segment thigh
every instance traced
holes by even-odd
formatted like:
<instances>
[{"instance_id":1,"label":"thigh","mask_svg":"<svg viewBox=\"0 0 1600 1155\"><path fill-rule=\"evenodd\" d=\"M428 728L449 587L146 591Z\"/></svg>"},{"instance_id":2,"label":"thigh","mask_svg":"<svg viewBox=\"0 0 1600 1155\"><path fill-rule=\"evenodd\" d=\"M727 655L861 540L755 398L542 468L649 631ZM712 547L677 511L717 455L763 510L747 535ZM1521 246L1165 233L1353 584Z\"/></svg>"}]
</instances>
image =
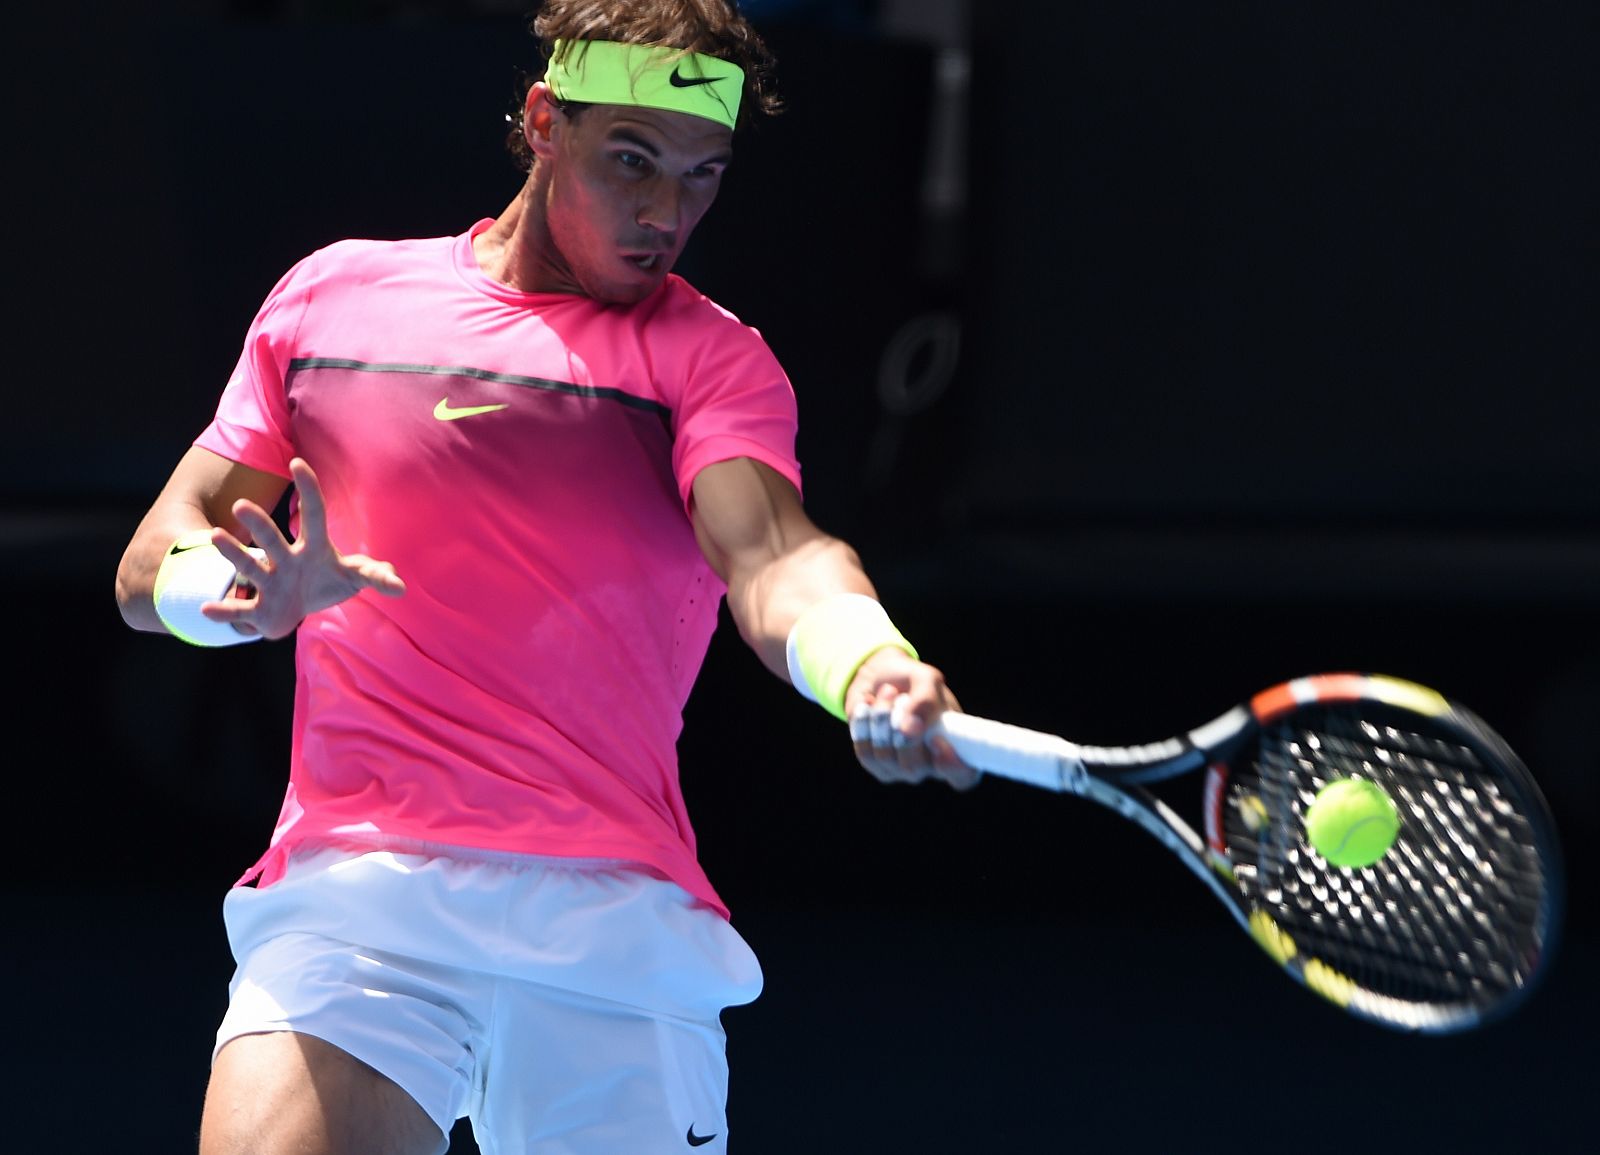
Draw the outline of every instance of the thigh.
<instances>
[{"instance_id":1,"label":"thigh","mask_svg":"<svg viewBox=\"0 0 1600 1155\"><path fill-rule=\"evenodd\" d=\"M222 1047L215 1060L205 1102L200 1139L200 1155L422 1155L437 1155L447 1149L447 1139L417 1103L392 1081L328 1042L309 1035L282 1031L238 1036Z\"/></svg>"},{"instance_id":2,"label":"thigh","mask_svg":"<svg viewBox=\"0 0 1600 1155\"><path fill-rule=\"evenodd\" d=\"M475 1136L484 1155L560 1152L564 1155L633 1155L699 1149L706 1155L727 1151L726 1111L728 1078L725 1035L719 1020L694 1022L533 984L505 981L497 993L495 1019L484 1064L489 1078L472 1113Z\"/></svg>"},{"instance_id":3,"label":"thigh","mask_svg":"<svg viewBox=\"0 0 1600 1155\"><path fill-rule=\"evenodd\" d=\"M216 1109L247 1114L248 1078L283 1068L283 1076L269 1083L284 1103L337 1123L349 1115L360 1125L370 1106L400 1101L430 1121L435 1144L464 1111L475 1075L473 1052L479 1015L473 1008L479 995L487 995L493 987L470 973L314 935L293 932L254 943L242 954L230 988L229 1004L218 1031L214 1068L218 1094L231 1094ZM388 1152L387 1146L355 1149Z\"/></svg>"}]
</instances>

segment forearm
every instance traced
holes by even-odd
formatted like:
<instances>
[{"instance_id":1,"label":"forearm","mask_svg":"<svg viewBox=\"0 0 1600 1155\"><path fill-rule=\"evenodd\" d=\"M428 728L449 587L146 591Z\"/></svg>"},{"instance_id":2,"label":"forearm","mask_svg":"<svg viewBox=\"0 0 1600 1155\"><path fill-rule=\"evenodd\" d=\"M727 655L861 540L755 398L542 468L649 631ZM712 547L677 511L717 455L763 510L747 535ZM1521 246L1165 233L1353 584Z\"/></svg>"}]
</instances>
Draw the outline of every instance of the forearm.
<instances>
[{"instance_id":1,"label":"forearm","mask_svg":"<svg viewBox=\"0 0 1600 1155\"><path fill-rule=\"evenodd\" d=\"M857 593L876 598L876 592L855 551L846 542L820 534L747 568L729 573L728 607L742 637L769 670L789 681L785 647L791 630L802 613L823 599L841 593Z\"/></svg>"},{"instance_id":2,"label":"forearm","mask_svg":"<svg viewBox=\"0 0 1600 1155\"><path fill-rule=\"evenodd\" d=\"M728 586L728 608L742 637L768 669L786 681L792 681L788 650L791 633L804 615L807 622L796 636L796 660L808 654L828 653L827 680L833 689L875 650L874 637L902 640L887 620L875 621L870 610L863 618L860 603L878 596L856 552L849 544L822 531L808 518L792 485L768 467L743 458L707 467L695 481L692 517L704 555ZM798 645L819 636L819 630L824 635L842 636L844 645ZM802 691L811 697L824 690L804 674ZM835 695L828 695L831 709L837 714ZM853 600L840 595L863 595Z\"/></svg>"},{"instance_id":3,"label":"forearm","mask_svg":"<svg viewBox=\"0 0 1600 1155\"><path fill-rule=\"evenodd\" d=\"M872 723L861 737L851 734L859 762L882 781L916 782L933 775L963 789L976 782L976 772L962 765L946 742L927 747L919 736L943 711L959 708L938 669L921 661L877 602L877 593L853 547L824 533L806 516L794 487L770 468L745 458L708 466L695 481L691 519L705 558L728 585L727 603L741 636L768 669L839 718L883 712L886 727ZM795 675L789 670L791 632L794 638ZM887 744L875 740L880 730L891 734Z\"/></svg>"}]
</instances>

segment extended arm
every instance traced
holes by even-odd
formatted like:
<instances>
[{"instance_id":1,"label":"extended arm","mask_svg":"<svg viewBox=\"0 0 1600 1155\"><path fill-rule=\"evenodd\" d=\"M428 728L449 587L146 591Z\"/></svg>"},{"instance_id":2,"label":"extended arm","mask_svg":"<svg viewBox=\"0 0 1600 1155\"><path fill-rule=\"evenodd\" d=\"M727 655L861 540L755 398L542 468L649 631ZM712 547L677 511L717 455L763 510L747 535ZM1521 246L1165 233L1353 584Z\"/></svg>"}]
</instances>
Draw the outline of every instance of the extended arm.
<instances>
[{"instance_id":1,"label":"extended arm","mask_svg":"<svg viewBox=\"0 0 1600 1155\"><path fill-rule=\"evenodd\" d=\"M786 646L791 630L804 612L836 594L851 593L876 598L876 591L852 546L821 531L809 518L794 487L771 468L745 457L709 466L698 475L693 486L693 520L699 543L710 564L728 585L728 606L742 637L769 670L789 681ZM845 694L845 709L852 714L863 706L894 706L895 725L909 741L897 744L856 741L857 756L868 770L884 781L919 781L933 775L964 789L977 781L976 772L962 764L943 741L930 748L920 737L943 710L959 708L940 671L891 645L873 651L856 671Z\"/></svg>"}]
</instances>

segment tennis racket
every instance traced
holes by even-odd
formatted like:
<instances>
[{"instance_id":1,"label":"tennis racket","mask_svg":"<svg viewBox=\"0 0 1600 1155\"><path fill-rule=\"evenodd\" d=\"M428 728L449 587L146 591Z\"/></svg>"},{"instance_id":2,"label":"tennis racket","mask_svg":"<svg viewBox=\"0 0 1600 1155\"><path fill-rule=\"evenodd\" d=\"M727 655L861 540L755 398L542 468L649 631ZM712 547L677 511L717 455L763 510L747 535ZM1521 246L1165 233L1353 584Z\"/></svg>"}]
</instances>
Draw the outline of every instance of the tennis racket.
<instances>
[{"instance_id":1,"label":"tennis racket","mask_svg":"<svg viewBox=\"0 0 1600 1155\"><path fill-rule=\"evenodd\" d=\"M1345 672L1306 677L1271 687L1195 730L1146 746L1100 747L965 714L946 714L935 728L973 768L1034 786L1087 797L1131 819L1162 842L1196 874L1271 958L1303 985L1353 1015L1396 1030L1440 1034L1467 1030L1501 1017L1527 999L1549 964L1563 910L1563 868L1553 819L1535 782L1512 749L1477 716L1427 687L1390 677ZM1380 860L1366 867L1332 866L1309 844L1305 809L1329 781L1353 777L1376 783L1392 798L1400 818L1399 834ZM1200 833L1147 788L1150 783L1202 771Z\"/></svg>"}]
</instances>

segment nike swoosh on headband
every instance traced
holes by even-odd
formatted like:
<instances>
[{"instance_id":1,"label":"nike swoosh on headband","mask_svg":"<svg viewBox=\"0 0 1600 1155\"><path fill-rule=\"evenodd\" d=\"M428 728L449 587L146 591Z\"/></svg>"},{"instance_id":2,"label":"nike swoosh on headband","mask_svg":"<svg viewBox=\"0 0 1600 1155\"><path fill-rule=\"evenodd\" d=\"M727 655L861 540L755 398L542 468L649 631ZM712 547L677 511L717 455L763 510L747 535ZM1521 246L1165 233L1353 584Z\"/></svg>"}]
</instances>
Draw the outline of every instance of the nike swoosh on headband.
<instances>
[{"instance_id":1,"label":"nike swoosh on headband","mask_svg":"<svg viewBox=\"0 0 1600 1155\"><path fill-rule=\"evenodd\" d=\"M669 85L678 88L687 88L714 82L728 77L709 76L693 77L683 77L676 66L669 77Z\"/></svg>"}]
</instances>

